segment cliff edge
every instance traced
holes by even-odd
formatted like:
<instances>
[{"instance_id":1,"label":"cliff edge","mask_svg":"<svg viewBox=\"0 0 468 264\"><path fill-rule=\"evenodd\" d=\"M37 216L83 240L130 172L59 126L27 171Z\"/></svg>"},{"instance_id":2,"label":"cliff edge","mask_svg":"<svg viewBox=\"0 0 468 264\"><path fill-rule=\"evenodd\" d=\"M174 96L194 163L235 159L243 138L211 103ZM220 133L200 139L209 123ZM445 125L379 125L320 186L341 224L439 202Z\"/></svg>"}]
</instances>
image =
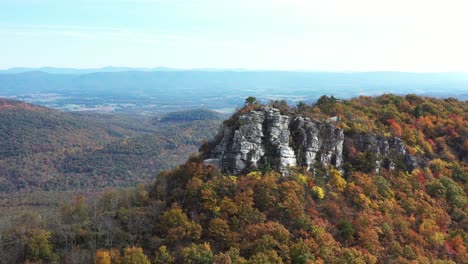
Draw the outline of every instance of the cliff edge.
<instances>
[{"instance_id":1,"label":"cliff edge","mask_svg":"<svg viewBox=\"0 0 468 264\"><path fill-rule=\"evenodd\" d=\"M335 127L332 123L314 120L306 117L283 115L277 108L263 106L258 110L253 110L239 116L234 125L224 125L216 141L204 153L204 165L215 165L224 172L236 175L252 170L270 168L278 171L285 175L289 172L289 167L305 167L309 170L314 170L314 165L333 166L343 171L347 147L351 147L358 151L371 153L374 158L376 172L382 167L393 169L399 164L404 164L406 169L412 171L417 165L417 159L407 152L404 142L395 136L389 138L372 134L360 134L346 135L342 129Z\"/></svg>"}]
</instances>

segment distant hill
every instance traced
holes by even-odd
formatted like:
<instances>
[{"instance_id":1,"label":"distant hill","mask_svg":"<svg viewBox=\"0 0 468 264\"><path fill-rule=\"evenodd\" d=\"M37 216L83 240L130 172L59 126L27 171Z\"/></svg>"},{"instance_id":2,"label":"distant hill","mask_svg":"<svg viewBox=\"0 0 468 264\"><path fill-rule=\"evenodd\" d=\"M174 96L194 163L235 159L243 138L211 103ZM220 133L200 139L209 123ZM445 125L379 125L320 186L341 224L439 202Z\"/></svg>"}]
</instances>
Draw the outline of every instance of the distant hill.
<instances>
[{"instance_id":1,"label":"distant hill","mask_svg":"<svg viewBox=\"0 0 468 264\"><path fill-rule=\"evenodd\" d=\"M192 154L198 153L198 149L203 140L210 140L216 133L220 125L220 121L194 121L181 124L177 123L173 123L153 133L114 141L100 148L92 149L87 149L80 153L71 153L65 156L59 166L59 171L69 178L77 176L80 180L72 184L91 186L134 186L136 182L141 182L153 179L159 171L174 167L182 163Z\"/></svg>"},{"instance_id":2,"label":"distant hill","mask_svg":"<svg viewBox=\"0 0 468 264\"><path fill-rule=\"evenodd\" d=\"M218 112L205 109L194 109L192 110L188 110L173 112L167 114L161 117L155 119L155 121L160 122L186 122L198 120L224 120L229 116Z\"/></svg>"},{"instance_id":3,"label":"distant hill","mask_svg":"<svg viewBox=\"0 0 468 264\"><path fill-rule=\"evenodd\" d=\"M164 67L146 68L119 67L107 66L109 67L95 68L87 68L83 69L71 68L42 67L36 68L18 67L12 68L5 70L0 70L0 74L12 74L30 72L38 71L46 73L55 74L84 74L100 72L112 72L135 71L174 71L178 69Z\"/></svg>"},{"instance_id":4,"label":"distant hill","mask_svg":"<svg viewBox=\"0 0 468 264\"><path fill-rule=\"evenodd\" d=\"M0 99L0 158L11 157L17 157L31 153L52 151L63 148L71 148L79 146L93 146L114 139L119 133L109 128L100 127L88 122L84 122L80 120L79 116L29 104L10 100Z\"/></svg>"},{"instance_id":5,"label":"distant hill","mask_svg":"<svg viewBox=\"0 0 468 264\"><path fill-rule=\"evenodd\" d=\"M219 125L220 121L207 121L152 125L149 119L107 115L67 113L12 100L0 99L0 192L36 190L62 190L86 188L97 188L107 186L128 186L150 179L160 170L170 168L197 151L201 141L212 136Z\"/></svg>"},{"instance_id":6,"label":"distant hill","mask_svg":"<svg viewBox=\"0 0 468 264\"><path fill-rule=\"evenodd\" d=\"M174 70L170 69L152 70L115 70L89 73L85 72L63 71L58 75L36 70L13 74L0 74L0 96L12 98L64 111L89 111L110 112L119 114L152 116L175 111L200 108L233 112L233 110L243 105L246 97L255 96L259 102L266 103L276 100L284 100L293 106L300 102L313 103L323 94L332 94L338 98L346 99L362 95L371 96L384 93L401 94L413 93L419 95L445 98L452 97L468 101L468 73L419 73L397 72L356 72L352 73L338 72L260 71L236 70Z\"/></svg>"}]
</instances>

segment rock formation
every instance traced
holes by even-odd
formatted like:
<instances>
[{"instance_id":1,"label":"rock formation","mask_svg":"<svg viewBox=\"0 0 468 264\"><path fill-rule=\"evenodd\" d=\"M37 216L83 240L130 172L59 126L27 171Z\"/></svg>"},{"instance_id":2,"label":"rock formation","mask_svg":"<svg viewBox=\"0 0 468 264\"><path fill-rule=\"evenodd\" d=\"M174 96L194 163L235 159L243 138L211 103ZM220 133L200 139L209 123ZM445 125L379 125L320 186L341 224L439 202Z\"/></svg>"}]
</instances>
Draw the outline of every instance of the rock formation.
<instances>
[{"instance_id":1,"label":"rock formation","mask_svg":"<svg viewBox=\"0 0 468 264\"><path fill-rule=\"evenodd\" d=\"M406 147L402 140L397 138L387 138L370 134L364 134L347 137L342 130L327 122L314 121L309 118L299 116L293 117L281 114L279 110L271 107L263 107L257 111L252 111L240 116L236 126L224 126L218 141L212 149L205 153L205 164L217 165L223 172L237 175L247 171L265 167L269 167L279 171L284 175L288 175L288 166L299 166L311 169L315 163L319 162L326 166L332 165L341 170L343 162L343 143L349 139L359 151L372 151L378 156L377 167L385 166L391 169L395 166L395 159L401 159L410 165L408 169L413 169L416 165L415 158L406 153Z\"/></svg>"},{"instance_id":2,"label":"rock formation","mask_svg":"<svg viewBox=\"0 0 468 264\"><path fill-rule=\"evenodd\" d=\"M384 167L388 169L395 169L397 165L396 162L401 161L405 165L407 170L411 171L415 169L417 165L416 157L407 152L405 143L399 137L392 137L388 138L370 133L368 134L359 134L346 137L347 145L351 145L361 152L369 151L373 153L376 158L376 172L379 172L380 167Z\"/></svg>"},{"instance_id":3,"label":"rock formation","mask_svg":"<svg viewBox=\"0 0 468 264\"><path fill-rule=\"evenodd\" d=\"M292 144L295 146L297 163L298 165L305 166L309 169L317 161L327 165L333 165L338 168L340 168L343 160L342 158L344 135L343 130L339 129L328 123L313 121L308 118L296 117L291 123L291 129L294 135Z\"/></svg>"}]
</instances>

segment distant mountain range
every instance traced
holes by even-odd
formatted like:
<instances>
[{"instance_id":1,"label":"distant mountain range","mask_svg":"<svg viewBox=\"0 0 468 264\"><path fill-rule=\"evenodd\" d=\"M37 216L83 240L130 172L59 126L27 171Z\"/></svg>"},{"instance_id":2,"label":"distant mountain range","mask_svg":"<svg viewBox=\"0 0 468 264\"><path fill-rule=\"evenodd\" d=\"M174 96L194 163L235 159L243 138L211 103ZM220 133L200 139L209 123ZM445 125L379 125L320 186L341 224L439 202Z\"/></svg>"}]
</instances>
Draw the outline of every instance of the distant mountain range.
<instances>
[{"instance_id":1,"label":"distant mountain range","mask_svg":"<svg viewBox=\"0 0 468 264\"><path fill-rule=\"evenodd\" d=\"M337 74L401 74L426 75L440 75L453 77L456 76L468 76L468 72L414 72L392 71L339 71L335 72L331 71L320 71L298 70L268 70L254 69L232 68L198 68L188 69L165 67L128 67L106 66L107 67L93 68L72 68L50 67L16 67L0 70L0 74L13 74L31 72L41 72L53 74L78 74L101 73L110 72L108 73L119 72L126 72L130 71L135 72L172 71L183 72L191 71L214 72L288 72L309 73L318 74L316 73L328 74L332 73Z\"/></svg>"},{"instance_id":2,"label":"distant mountain range","mask_svg":"<svg viewBox=\"0 0 468 264\"><path fill-rule=\"evenodd\" d=\"M109 67L95 68L86 68L82 69L74 68L67 68L45 67L32 68L26 67L17 67L4 70L0 70L0 74L12 74L30 72L38 72L38 71L47 73L56 74L84 74L100 72L112 72L135 71L175 71L179 69L177 69L164 67L146 68L119 67L108 66Z\"/></svg>"},{"instance_id":3,"label":"distant mountain range","mask_svg":"<svg viewBox=\"0 0 468 264\"><path fill-rule=\"evenodd\" d=\"M155 67L151 68L137 67L122 67L106 66L108 67L94 68L68 68L46 67L35 67L37 68L29 67L16 67L4 70L0 70L0 74L10 74L30 72L37 72L37 71L54 74L83 74L101 72L114 72L137 71L189 71L193 70L202 71L248 71L244 69L219 69L213 68L187 69L182 69L166 67Z\"/></svg>"},{"instance_id":4,"label":"distant mountain range","mask_svg":"<svg viewBox=\"0 0 468 264\"><path fill-rule=\"evenodd\" d=\"M338 97L350 97L361 94L402 93L434 94L438 96L468 96L468 73L419 73L397 72L359 72L353 73L331 72L248 71L179 70L144 70L124 71L125 68L110 68L115 70L77 73L71 74L65 69L57 69L61 74L48 73L44 71L31 71L16 73L6 73L0 75L0 94L31 93L37 93L46 92L51 93L76 92L80 94L87 93L117 93L121 94L144 93L150 95L187 96L203 94L209 97L222 95L226 96L265 95L280 98L284 95L302 97L313 97L325 94L333 94Z\"/></svg>"},{"instance_id":5,"label":"distant mountain range","mask_svg":"<svg viewBox=\"0 0 468 264\"><path fill-rule=\"evenodd\" d=\"M189 122L199 120L221 120L228 119L229 115L205 109L190 109L192 110L187 110L168 113L161 117L154 118L154 122Z\"/></svg>"},{"instance_id":6,"label":"distant mountain range","mask_svg":"<svg viewBox=\"0 0 468 264\"><path fill-rule=\"evenodd\" d=\"M419 73L397 72L357 72L351 73L337 72L273 71L226 70L201 69L197 70L180 70L165 68L144 69L109 68L83 70L44 68L23 72L28 69L13 69L0 75L0 97L6 97L67 111L107 111L135 115L153 115L187 109L202 108L232 113L236 107L243 106L245 97L254 96L261 102L268 102L272 100L285 100L291 104L296 104L300 101L311 103L323 95L332 95L342 100L363 95L372 96L386 93L399 94L415 94L423 96L444 97L453 97L468 101L468 73Z\"/></svg>"}]
</instances>

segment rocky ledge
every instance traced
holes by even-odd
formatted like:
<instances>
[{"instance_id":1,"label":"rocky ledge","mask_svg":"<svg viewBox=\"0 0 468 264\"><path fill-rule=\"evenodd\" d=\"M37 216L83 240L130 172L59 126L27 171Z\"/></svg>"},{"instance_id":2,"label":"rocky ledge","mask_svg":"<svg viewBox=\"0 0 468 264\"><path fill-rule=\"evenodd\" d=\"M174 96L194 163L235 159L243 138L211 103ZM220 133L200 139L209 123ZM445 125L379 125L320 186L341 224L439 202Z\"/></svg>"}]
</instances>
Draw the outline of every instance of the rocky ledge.
<instances>
[{"instance_id":1,"label":"rocky ledge","mask_svg":"<svg viewBox=\"0 0 468 264\"><path fill-rule=\"evenodd\" d=\"M205 153L205 165L217 165L223 172L236 175L251 170L266 168L276 169L284 175L288 175L288 166L299 166L311 169L315 163L319 162L326 166L332 165L341 170L343 163L343 145L351 145L360 152L370 151L376 155L376 171L382 166L393 170L397 162L402 161L410 171L417 166L415 157L407 153L405 143L397 137L387 138L371 134L361 134L349 136L345 135L342 129L335 127L331 123L312 120L306 117L282 115L279 110L271 107L263 107L257 111L252 111L240 116L235 127L224 126L218 140L212 149Z\"/></svg>"}]
</instances>

